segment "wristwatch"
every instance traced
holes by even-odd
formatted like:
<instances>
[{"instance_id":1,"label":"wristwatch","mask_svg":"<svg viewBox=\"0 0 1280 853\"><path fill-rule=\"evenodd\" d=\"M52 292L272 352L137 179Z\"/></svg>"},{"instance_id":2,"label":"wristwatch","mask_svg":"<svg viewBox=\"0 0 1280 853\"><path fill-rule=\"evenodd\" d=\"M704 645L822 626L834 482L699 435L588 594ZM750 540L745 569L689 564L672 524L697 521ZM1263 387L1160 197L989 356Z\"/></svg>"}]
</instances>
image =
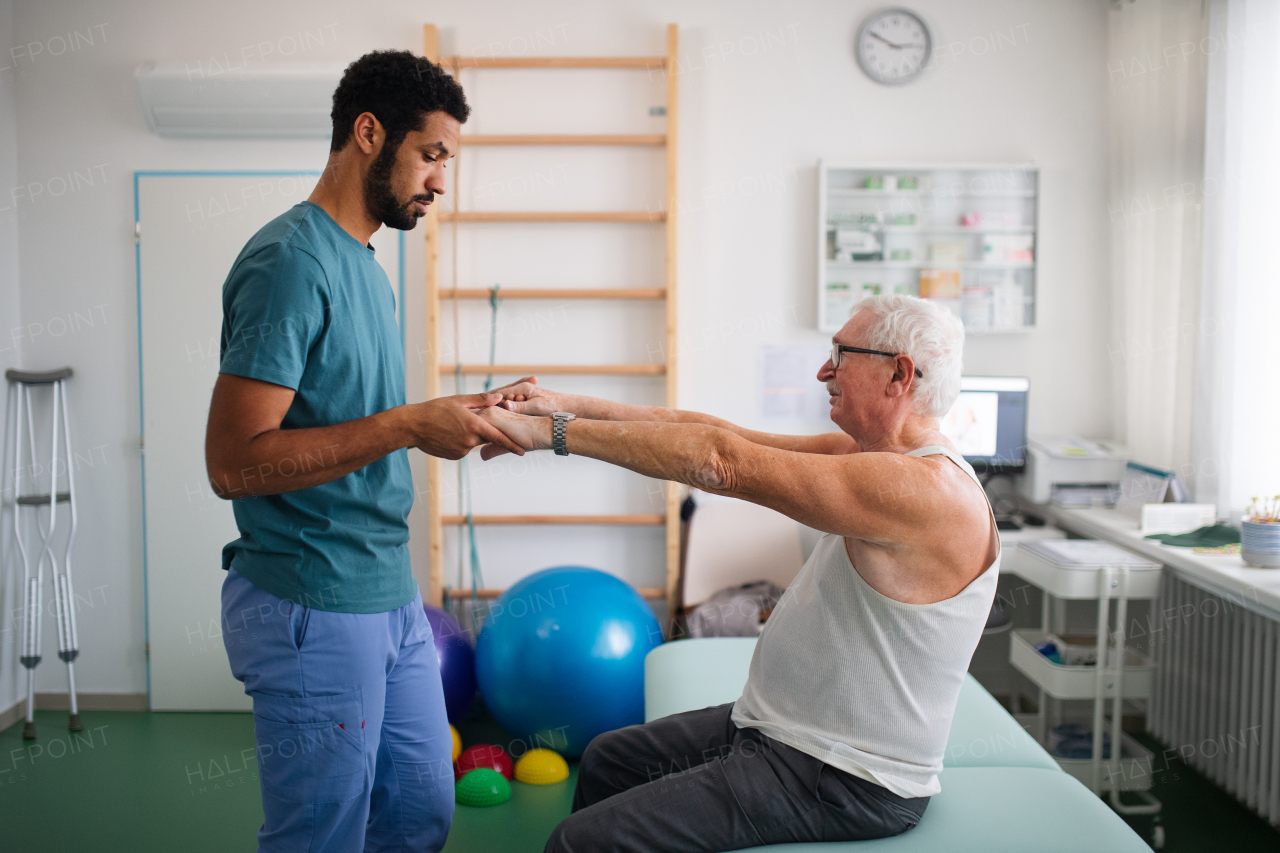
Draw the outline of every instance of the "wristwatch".
<instances>
[{"instance_id":1,"label":"wristwatch","mask_svg":"<svg viewBox=\"0 0 1280 853\"><path fill-rule=\"evenodd\" d=\"M553 412L551 416L553 423L552 436L555 455L566 456L570 455L566 445L567 423L576 417L573 413L563 412Z\"/></svg>"}]
</instances>

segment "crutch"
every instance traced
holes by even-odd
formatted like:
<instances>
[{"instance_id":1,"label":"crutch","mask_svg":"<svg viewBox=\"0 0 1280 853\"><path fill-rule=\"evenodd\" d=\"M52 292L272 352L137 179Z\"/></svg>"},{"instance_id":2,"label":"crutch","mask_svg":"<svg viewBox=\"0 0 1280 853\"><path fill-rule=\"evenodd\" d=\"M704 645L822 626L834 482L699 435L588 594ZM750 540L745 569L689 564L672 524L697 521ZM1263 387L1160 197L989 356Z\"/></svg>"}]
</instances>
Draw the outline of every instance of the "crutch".
<instances>
[{"instance_id":1,"label":"crutch","mask_svg":"<svg viewBox=\"0 0 1280 853\"><path fill-rule=\"evenodd\" d=\"M44 570L48 564L54 593L58 631L59 657L67 664L70 706L69 730L76 731L83 729L78 710L73 663L79 653L74 610L71 558L77 524L71 444L64 381L74 374L70 367L47 372L5 371L15 409L12 455L14 466L14 535L23 568L24 616L20 662L27 670L26 719L23 732L24 739L34 739L36 735L34 719L34 675L41 658ZM25 419L31 478L38 486L40 475L37 459L31 387L49 385L52 395L52 416L50 421L49 490L47 494L22 494L23 453L23 428ZM31 561L23 534L23 511L26 507L33 509L43 539L32 576ZM54 550L54 538L57 527L59 502L69 505L69 529L60 569ZM67 492L58 492L60 440L66 452L62 459L67 479ZM47 529L39 518L42 506L48 509Z\"/></svg>"}]
</instances>

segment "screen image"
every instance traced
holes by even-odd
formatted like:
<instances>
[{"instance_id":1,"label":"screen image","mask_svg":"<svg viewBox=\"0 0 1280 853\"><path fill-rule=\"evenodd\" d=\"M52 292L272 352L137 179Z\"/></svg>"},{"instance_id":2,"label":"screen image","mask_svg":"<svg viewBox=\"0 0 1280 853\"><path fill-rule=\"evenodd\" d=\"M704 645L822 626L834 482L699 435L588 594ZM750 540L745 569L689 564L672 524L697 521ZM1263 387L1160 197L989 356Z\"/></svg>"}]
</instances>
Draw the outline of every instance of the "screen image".
<instances>
[{"instance_id":1,"label":"screen image","mask_svg":"<svg viewBox=\"0 0 1280 853\"><path fill-rule=\"evenodd\" d=\"M950 411L941 419L940 430L950 439L967 461L979 471L995 471L1015 472L1023 470L1025 463L1028 379L1020 377L982 377L966 376L961 378L961 391Z\"/></svg>"},{"instance_id":2,"label":"screen image","mask_svg":"<svg viewBox=\"0 0 1280 853\"><path fill-rule=\"evenodd\" d=\"M997 450L997 428L999 397L997 392L976 392L962 391L953 407L941 422L941 431L952 441L964 457L990 457L995 455Z\"/></svg>"}]
</instances>

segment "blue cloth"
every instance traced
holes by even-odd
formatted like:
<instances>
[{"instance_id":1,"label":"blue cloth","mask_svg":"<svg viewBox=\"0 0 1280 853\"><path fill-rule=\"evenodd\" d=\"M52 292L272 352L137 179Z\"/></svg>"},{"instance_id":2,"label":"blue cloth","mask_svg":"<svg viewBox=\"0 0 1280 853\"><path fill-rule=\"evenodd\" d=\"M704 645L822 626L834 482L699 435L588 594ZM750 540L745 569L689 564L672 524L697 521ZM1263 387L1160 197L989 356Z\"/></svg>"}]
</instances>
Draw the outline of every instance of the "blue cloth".
<instances>
[{"instance_id":1,"label":"blue cloth","mask_svg":"<svg viewBox=\"0 0 1280 853\"><path fill-rule=\"evenodd\" d=\"M358 419L404 404L404 360L391 287L371 248L350 237L320 206L304 201L264 226L243 248L224 285L220 372L294 388L295 397L281 425L284 430L322 427ZM407 518L414 496L407 450L401 449L337 480L296 492L234 500L233 509L241 537L223 548L223 569L233 566L255 585L279 597L331 612L373 613L394 610L411 601L418 592L409 564ZM318 456L284 460L277 465L285 475L333 463L323 452ZM220 484L232 491L253 483L257 469L245 469L239 482Z\"/></svg>"},{"instance_id":2,"label":"blue cloth","mask_svg":"<svg viewBox=\"0 0 1280 853\"><path fill-rule=\"evenodd\" d=\"M454 782L451 760L452 747L432 632L419 598L397 610L375 614L336 613L302 606L259 589L232 568L222 586L223 637L233 673L253 699L258 768L264 816L258 835L260 853L311 851L438 851L445 844L454 812Z\"/></svg>"}]
</instances>

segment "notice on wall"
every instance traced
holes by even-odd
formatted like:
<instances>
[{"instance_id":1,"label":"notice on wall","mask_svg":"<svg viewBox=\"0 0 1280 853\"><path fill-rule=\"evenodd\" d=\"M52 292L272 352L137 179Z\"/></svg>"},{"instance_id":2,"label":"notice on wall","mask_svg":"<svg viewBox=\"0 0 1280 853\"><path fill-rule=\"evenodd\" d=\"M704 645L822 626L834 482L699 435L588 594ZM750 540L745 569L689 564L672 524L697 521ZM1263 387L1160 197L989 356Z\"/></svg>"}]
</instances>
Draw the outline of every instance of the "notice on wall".
<instances>
[{"instance_id":1,"label":"notice on wall","mask_svg":"<svg viewBox=\"0 0 1280 853\"><path fill-rule=\"evenodd\" d=\"M829 344L767 344L761 346L759 352L759 396L761 417L766 420L800 422L825 421L829 419L829 398L824 386L815 376L829 357Z\"/></svg>"}]
</instances>

